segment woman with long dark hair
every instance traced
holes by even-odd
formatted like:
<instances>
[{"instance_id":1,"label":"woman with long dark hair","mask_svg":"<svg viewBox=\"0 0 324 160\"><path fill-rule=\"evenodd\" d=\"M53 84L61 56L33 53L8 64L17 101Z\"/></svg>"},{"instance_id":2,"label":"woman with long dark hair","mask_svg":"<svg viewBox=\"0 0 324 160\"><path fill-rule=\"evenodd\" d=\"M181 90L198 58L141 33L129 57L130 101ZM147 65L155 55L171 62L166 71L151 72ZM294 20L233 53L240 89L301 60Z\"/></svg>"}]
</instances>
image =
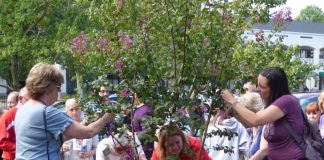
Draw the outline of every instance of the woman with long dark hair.
<instances>
[{"instance_id":1,"label":"woman with long dark hair","mask_svg":"<svg viewBox=\"0 0 324 160\"><path fill-rule=\"evenodd\" d=\"M269 159L281 160L282 159L305 159L304 151L299 146L282 122L287 121L290 126L291 126L300 137L304 137L304 125L301 107L297 99L291 95L288 85L288 80L285 71L278 67L272 67L264 70L258 77L258 85L257 89L266 106L265 109L255 113L242 106L237 101L229 91L227 90L222 91L221 95L224 100L232 104L233 108L236 112L239 120L247 126L251 127L256 126L265 125L264 133L263 135L268 142L268 147L267 154Z\"/></svg>"}]
</instances>

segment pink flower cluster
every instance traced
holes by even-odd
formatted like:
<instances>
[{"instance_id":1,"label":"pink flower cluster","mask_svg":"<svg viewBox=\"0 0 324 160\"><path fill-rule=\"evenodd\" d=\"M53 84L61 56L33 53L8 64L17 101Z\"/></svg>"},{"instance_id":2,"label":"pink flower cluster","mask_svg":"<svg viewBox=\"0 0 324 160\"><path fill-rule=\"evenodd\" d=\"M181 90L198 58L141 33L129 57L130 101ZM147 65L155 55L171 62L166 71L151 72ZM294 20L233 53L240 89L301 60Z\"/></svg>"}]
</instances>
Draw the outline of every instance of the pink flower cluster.
<instances>
[{"instance_id":1,"label":"pink flower cluster","mask_svg":"<svg viewBox=\"0 0 324 160\"><path fill-rule=\"evenodd\" d=\"M120 96L123 97L128 97L129 93L130 93L130 89L127 87L125 87L122 91L121 89Z\"/></svg>"},{"instance_id":2,"label":"pink flower cluster","mask_svg":"<svg viewBox=\"0 0 324 160\"><path fill-rule=\"evenodd\" d=\"M117 9L120 9L123 5L123 0L115 0L115 2Z\"/></svg>"},{"instance_id":3,"label":"pink flower cluster","mask_svg":"<svg viewBox=\"0 0 324 160\"><path fill-rule=\"evenodd\" d=\"M100 52L106 52L108 49L108 39L106 38L99 38L97 41L96 49Z\"/></svg>"},{"instance_id":4,"label":"pink flower cluster","mask_svg":"<svg viewBox=\"0 0 324 160\"><path fill-rule=\"evenodd\" d=\"M255 34L256 40L258 42L264 41L264 32L265 31L261 30Z\"/></svg>"},{"instance_id":5,"label":"pink flower cluster","mask_svg":"<svg viewBox=\"0 0 324 160\"><path fill-rule=\"evenodd\" d=\"M212 68L211 73L214 77L215 76L218 74L219 70L217 67L213 67L215 68Z\"/></svg>"},{"instance_id":6,"label":"pink flower cluster","mask_svg":"<svg viewBox=\"0 0 324 160\"><path fill-rule=\"evenodd\" d=\"M206 45L209 41L209 38L207 37L205 37L204 42Z\"/></svg>"},{"instance_id":7,"label":"pink flower cluster","mask_svg":"<svg viewBox=\"0 0 324 160\"><path fill-rule=\"evenodd\" d=\"M117 60L115 63L115 67L117 71L122 72L123 70L124 65L122 60Z\"/></svg>"},{"instance_id":8,"label":"pink flower cluster","mask_svg":"<svg viewBox=\"0 0 324 160\"><path fill-rule=\"evenodd\" d=\"M132 46L133 45L133 41L131 37L130 36L125 34L126 33L121 33L119 34L120 38L121 39L119 39L121 43L125 45Z\"/></svg>"},{"instance_id":9,"label":"pink flower cluster","mask_svg":"<svg viewBox=\"0 0 324 160\"><path fill-rule=\"evenodd\" d=\"M186 108L182 107L178 109L178 113L184 116L188 115L187 114Z\"/></svg>"},{"instance_id":10,"label":"pink flower cluster","mask_svg":"<svg viewBox=\"0 0 324 160\"><path fill-rule=\"evenodd\" d=\"M274 26L276 27L280 27L286 24L287 23L292 22L293 18L292 20L291 13L291 8L287 7L285 8L275 12L275 14L272 21Z\"/></svg>"},{"instance_id":11,"label":"pink flower cluster","mask_svg":"<svg viewBox=\"0 0 324 160\"><path fill-rule=\"evenodd\" d=\"M78 37L74 38L72 43L71 48L73 52L77 52L82 53L86 52L88 48L87 47L88 44L90 40L88 40L90 39L86 37L84 31L81 31L80 35Z\"/></svg>"}]
</instances>

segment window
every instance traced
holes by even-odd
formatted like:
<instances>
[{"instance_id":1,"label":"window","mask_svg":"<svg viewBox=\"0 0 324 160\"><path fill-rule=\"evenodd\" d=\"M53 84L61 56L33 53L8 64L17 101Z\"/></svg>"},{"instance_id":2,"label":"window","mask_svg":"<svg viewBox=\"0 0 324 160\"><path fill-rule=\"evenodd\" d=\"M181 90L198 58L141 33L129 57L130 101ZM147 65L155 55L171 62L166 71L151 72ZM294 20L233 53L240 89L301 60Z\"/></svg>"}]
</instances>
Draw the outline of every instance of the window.
<instances>
[{"instance_id":1,"label":"window","mask_svg":"<svg viewBox=\"0 0 324 160\"><path fill-rule=\"evenodd\" d=\"M314 58L314 50L310 48L306 47L308 48L304 47L306 48L303 48L298 52L294 55L297 57L302 58Z\"/></svg>"},{"instance_id":2,"label":"window","mask_svg":"<svg viewBox=\"0 0 324 160\"><path fill-rule=\"evenodd\" d=\"M312 39L314 37L304 36L300 36L300 38L308 39Z\"/></svg>"},{"instance_id":3,"label":"window","mask_svg":"<svg viewBox=\"0 0 324 160\"><path fill-rule=\"evenodd\" d=\"M319 59L324 59L324 48L323 48L321 49L320 50Z\"/></svg>"}]
</instances>

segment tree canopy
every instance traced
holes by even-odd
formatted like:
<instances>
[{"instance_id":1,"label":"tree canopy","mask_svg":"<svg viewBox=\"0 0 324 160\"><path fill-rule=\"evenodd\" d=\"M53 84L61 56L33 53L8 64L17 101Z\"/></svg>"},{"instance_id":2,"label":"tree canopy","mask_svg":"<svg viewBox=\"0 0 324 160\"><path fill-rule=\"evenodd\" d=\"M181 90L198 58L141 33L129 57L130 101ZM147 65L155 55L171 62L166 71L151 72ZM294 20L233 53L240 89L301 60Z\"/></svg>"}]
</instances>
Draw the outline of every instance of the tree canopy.
<instances>
[{"instance_id":1,"label":"tree canopy","mask_svg":"<svg viewBox=\"0 0 324 160\"><path fill-rule=\"evenodd\" d=\"M301 10L299 14L296 18L297 21L303 21L316 22L320 22L324 23L324 13L322 9L316 6L312 5L310 6L308 6Z\"/></svg>"},{"instance_id":2,"label":"tree canopy","mask_svg":"<svg viewBox=\"0 0 324 160\"><path fill-rule=\"evenodd\" d=\"M83 30L89 27L90 29L87 19L84 15L84 10L78 2L61 0L45 1L40 2L36 1L17 1L1 0L0 5L2 9L0 13L0 33L1 37L0 42L0 61L1 65L0 70L0 77L7 81L7 85L3 86L11 90L19 90L19 82L25 80L29 70L35 63L40 62L57 63L65 65L65 61L73 62L71 54L67 54L69 50L69 46L68 42L73 37L68 37L76 31ZM69 65L68 71L74 70L73 65Z\"/></svg>"},{"instance_id":3,"label":"tree canopy","mask_svg":"<svg viewBox=\"0 0 324 160\"><path fill-rule=\"evenodd\" d=\"M145 75L158 69L169 73L165 74L178 78L190 69L190 73L194 75L196 69L199 74L201 66L193 67L189 64L196 60L206 65L210 69L224 65L219 60L220 52L226 53L235 50L233 44L246 43L241 39L234 39L255 22L265 22L270 19L268 9L285 2L281 0L270 2L265 1L245 2L240 5L235 2L226 3L218 2L209 4L204 1L188 2L188 6L180 5L180 9L175 9L175 4L170 5L168 1L164 2L146 1L135 4L116 0L107 5L104 1L66 1L58 0L39 3L31 1L9 1L1 0L0 4L4 8L0 14L0 33L2 37L0 43L1 60L0 75L9 84L5 87L15 90L19 89L19 81L24 81L31 66L40 61L63 64L72 78L75 72L82 73L82 77L96 77L109 72L115 72L112 67L117 60L121 64L139 66L123 55L132 51L147 53L147 57L139 56L144 66L140 73ZM97 39L98 41L89 41L89 52L71 54L71 40L81 32L90 39ZM115 40L119 41L121 35L133 40L135 46L142 46L134 51L134 47L122 47L122 43L115 43ZM98 50L90 50L100 40L108 47L99 54ZM155 61L153 68L146 66L146 59ZM174 57L181 58L172 64L165 63ZM159 52L168 52L173 53L171 58ZM242 23L243 17L252 19L247 23ZM122 53L117 56L111 56L111 52L116 53ZM210 58L206 64L203 55ZM184 20L188 23L185 27L181 24ZM236 7L250 6L243 10ZM156 68L160 60L162 68ZM225 37L233 37L233 41ZM155 59L155 55L159 55L159 59ZM265 9L260 12L256 9ZM132 59L137 57L134 53ZM177 69L171 71L172 67ZM198 76L188 77L190 79ZM225 52L225 48L230 49ZM252 7L251 4L257 5Z\"/></svg>"}]
</instances>

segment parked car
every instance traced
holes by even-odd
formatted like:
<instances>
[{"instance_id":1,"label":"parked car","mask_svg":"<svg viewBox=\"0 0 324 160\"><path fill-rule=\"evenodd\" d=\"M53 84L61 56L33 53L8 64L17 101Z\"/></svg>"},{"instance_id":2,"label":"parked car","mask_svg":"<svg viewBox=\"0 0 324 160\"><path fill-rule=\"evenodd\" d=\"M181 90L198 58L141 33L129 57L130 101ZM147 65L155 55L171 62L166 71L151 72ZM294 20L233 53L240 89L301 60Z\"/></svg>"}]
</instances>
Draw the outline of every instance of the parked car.
<instances>
[{"instance_id":1,"label":"parked car","mask_svg":"<svg viewBox=\"0 0 324 160\"><path fill-rule=\"evenodd\" d=\"M61 100L57 101L57 102L53 104L53 108L54 107L63 111L65 111L65 100Z\"/></svg>"},{"instance_id":2,"label":"parked car","mask_svg":"<svg viewBox=\"0 0 324 160\"><path fill-rule=\"evenodd\" d=\"M309 103L314 102L318 103L318 98L320 95L320 93L316 92L306 92L304 93L294 93L293 95L298 99L303 110L304 112L304 110L307 106Z\"/></svg>"}]
</instances>

